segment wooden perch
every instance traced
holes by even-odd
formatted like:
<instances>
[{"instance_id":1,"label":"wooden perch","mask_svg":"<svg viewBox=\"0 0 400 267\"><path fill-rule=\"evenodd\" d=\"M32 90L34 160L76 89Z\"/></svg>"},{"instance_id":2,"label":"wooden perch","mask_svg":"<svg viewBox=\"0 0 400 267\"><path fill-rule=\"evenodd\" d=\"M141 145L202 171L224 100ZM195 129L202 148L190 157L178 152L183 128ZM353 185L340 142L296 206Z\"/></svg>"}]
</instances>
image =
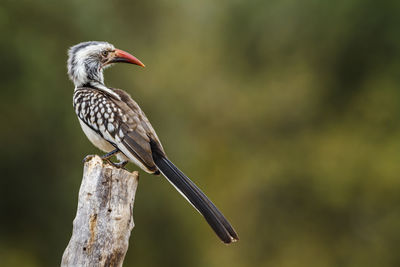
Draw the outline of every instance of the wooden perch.
<instances>
[{"instance_id":1,"label":"wooden perch","mask_svg":"<svg viewBox=\"0 0 400 267\"><path fill-rule=\"evenodd\" d=\"M98 156L94 156L84 164L83 180L80 188L77 213L73 223L73 231L72 236L62 258L61 266L122 266L123 261L128 248L130 233L134 226L133 215L134 198L138 184L138 172L131 173L125 170L117 168L106 163Z\"/></svg>"}]
</instances>

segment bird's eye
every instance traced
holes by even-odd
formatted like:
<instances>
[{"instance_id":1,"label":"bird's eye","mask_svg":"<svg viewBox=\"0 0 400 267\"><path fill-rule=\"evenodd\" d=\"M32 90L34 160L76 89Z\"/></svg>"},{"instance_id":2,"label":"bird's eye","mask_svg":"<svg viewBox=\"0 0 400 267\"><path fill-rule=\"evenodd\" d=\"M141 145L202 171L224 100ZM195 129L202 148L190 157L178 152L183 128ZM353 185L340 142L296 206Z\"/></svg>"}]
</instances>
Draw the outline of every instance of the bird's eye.
<instances>
[{"instance_id":1,"label":"bird's eye","mask_svg":"<svg viewBox=\"0 0 400 267\"><path fill-rule=\"evenodd\" d=\"M107 57L109 52L110 51L104 50L106 51L102 51L102 56Z\"/></svg>"}]
</instances>

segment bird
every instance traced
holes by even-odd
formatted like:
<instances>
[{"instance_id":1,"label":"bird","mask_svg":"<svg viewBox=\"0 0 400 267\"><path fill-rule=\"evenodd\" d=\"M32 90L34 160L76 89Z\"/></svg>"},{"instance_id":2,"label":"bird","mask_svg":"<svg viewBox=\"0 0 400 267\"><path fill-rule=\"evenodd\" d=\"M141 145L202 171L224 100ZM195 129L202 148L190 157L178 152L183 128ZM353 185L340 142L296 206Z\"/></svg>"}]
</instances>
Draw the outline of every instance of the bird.
<instances>
[{"instance_id":1,"label":"bird","mask_svg":"<svg viewBox=\"0 0 400 267\"><path fill-rule=\"evenodd\" d=\"M145 67L141 61L129 53L116 48L112 44L102 41L90 41L77 44L69 48L67 66L69 79L74 83L73 106L81 127L84 133L94 146L106 153L102 156L102 160L108 160L115 155L119 163L110 163L119 168L123 168L128 162L132 162L146 172L155 175L162 174L175 188L205 219L216 234L223 242L228 244L239 240L237 233L225 217L207 196L179 169L169 160L159 139L153 127L140 107L126 91L106 86L104 82L103 70L116 63L127 63Z\"/></svg>"}]
</instances>

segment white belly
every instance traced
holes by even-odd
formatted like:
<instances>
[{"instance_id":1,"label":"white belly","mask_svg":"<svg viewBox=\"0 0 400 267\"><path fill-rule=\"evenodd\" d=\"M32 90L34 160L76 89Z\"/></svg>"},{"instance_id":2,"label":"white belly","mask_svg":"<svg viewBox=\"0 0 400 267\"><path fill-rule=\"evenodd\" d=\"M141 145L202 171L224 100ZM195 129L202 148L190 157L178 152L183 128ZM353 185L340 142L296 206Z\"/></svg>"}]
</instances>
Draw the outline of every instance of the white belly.
<instances>
[{"instance_id":1,"label":"white belly","mask_svg":"<svg viewBox=\"0 0 400 267\"><path fill-rule=\"evenodd\" d=\"M80 124L82 129L86 135L87 137L96 147L105 152L110 152L115 149L111 144L94 131L89 127L82 121L79 119Z\"/></svg>"}]
</instances>

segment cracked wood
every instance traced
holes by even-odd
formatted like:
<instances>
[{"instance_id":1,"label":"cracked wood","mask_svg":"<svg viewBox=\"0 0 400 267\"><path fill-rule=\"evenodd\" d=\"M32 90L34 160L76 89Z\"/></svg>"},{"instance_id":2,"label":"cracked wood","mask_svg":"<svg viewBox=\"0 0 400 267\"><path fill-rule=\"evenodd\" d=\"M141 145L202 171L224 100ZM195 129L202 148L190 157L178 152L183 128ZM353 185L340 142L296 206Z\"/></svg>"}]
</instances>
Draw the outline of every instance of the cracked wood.
<instances>
[{"instance_id":1,"label":"cracked wood","mask_svg":"<svg viewBox=\"0 0 400 267\"><path fill-rule=\"evenodd\" d=\"M128 248L130 233L134 226L133 215L134 198L138 184L138 172L131 173L125 170L116 168L102 161L100 157L95 156L85 163L83 178L79 193L77 213L73 223L73 231L72 236L62 258L61 266L122 266L123 261Z\"/></svg>"}]
</instances>

